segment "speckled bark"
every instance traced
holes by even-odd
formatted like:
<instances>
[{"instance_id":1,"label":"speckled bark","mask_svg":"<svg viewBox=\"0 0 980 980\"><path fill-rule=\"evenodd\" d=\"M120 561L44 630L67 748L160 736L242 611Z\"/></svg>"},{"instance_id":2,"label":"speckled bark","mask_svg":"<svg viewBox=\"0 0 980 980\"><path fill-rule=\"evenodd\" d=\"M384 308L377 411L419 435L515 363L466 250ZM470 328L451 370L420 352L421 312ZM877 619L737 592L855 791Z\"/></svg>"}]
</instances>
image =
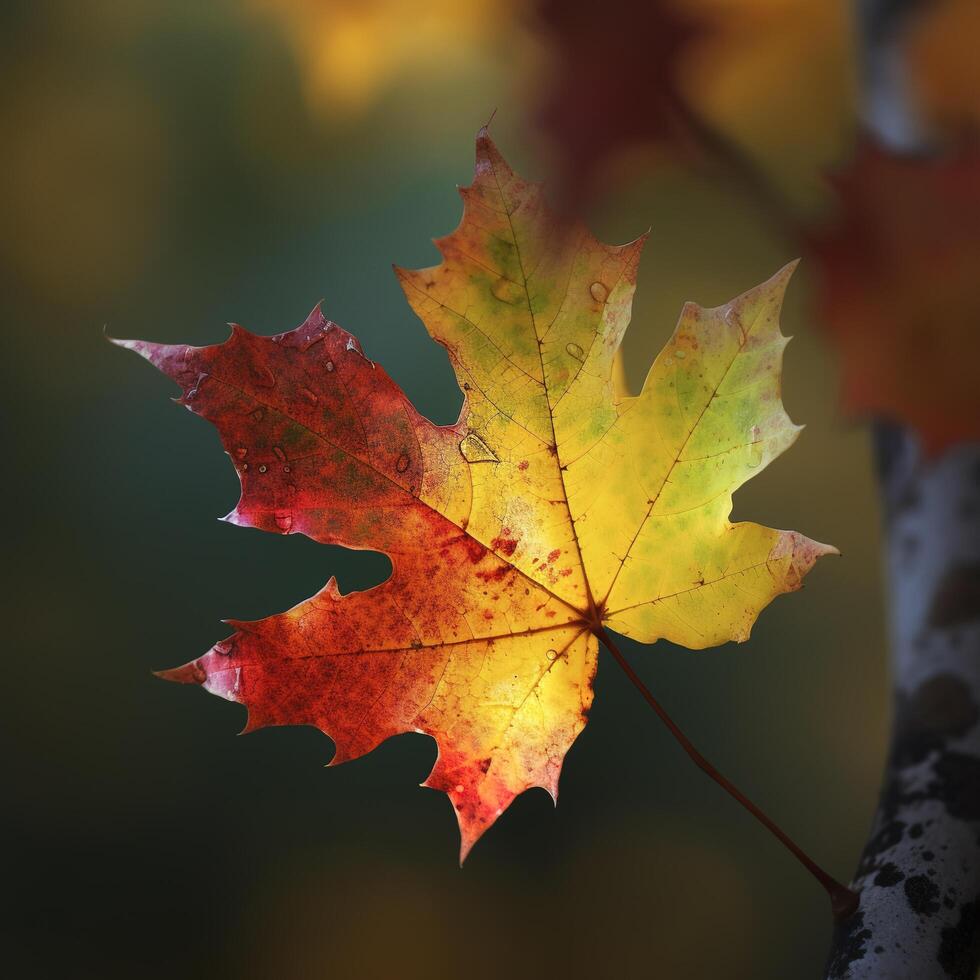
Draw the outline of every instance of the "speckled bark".
<instances>
[{"instance_id":1,"label":"speckled bark","mask_svg":"<svg viewBox=\"0 0 980 980\"><path fill-rule=\"evenodd\" d=\"M894 698L893 736L881 799L853 884L862 892L859 910L836 928L826 976L831 980L975 980L980 960L980 446L961 446L934 460L923 460L914 436L902 428L879 425L876 434L882 498L885 512ZM928 137L912 107L900 54L900 35L924 0L861 0L858 5L864 57L864 116L866 128L894 152L920 153L928 150Z\"/></svg>"},{"instance_id":2,"label":"speckled bark","mask_svg":"<svg viewBox=\"0 0 980 980\"><path fill-rule=\"evenodd\" d=\"M838 927L827 975L832 980L973 980L977 973L980 901L980 476L980 447L961 447L932 462L923 462L913 439L904 430L880 428L878 434L881 480L886 512L895 703L893 742L880 805L853 883L862 892L859 912Z\"/></svg>"}]
</instances>

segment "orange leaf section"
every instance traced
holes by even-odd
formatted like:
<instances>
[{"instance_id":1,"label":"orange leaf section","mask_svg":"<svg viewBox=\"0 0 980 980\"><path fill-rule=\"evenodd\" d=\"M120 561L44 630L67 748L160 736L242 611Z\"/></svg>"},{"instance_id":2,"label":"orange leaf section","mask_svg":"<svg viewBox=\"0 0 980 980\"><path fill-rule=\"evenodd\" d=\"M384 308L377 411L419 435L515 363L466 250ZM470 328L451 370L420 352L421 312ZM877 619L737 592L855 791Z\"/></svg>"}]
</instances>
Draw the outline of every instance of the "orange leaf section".
<instances>
[{"instance_id":1,"label":"orange leaf section","mask_svg":"<svg viewBox=\"0 0 980 980\"><path fill-rule=\"evenodd\" d=\"M840 352L844 405L851 412L889 417L918 429L926 452L936 454L953 443L980 438L980 389L975 382L980 347L980 154L970 151L953 158L915 158L894 156L866 139L848 169L831 180L840 205L837 222L811 238L810 247L819 265L819 298L823 320Z\"/></svg>"},{"instance_id":2,"label":"orange leaf section","mask_svg":"<svg viewBox=\"0 0 980 980\"><path fill-rule=\"evenodd\" d=\"M465 421L442 428L421 417L382 368L364 357L356 340L315 310L299 329L271 338L257 337L236 326L224 345L201 348L122 341L183 386L182 404L215 424L241 479L242 497L226 521L279 533L302 533L319 542L385 551L393 561L393 576L381 587L342 597L332 579L320 593L281 615L254 622L233 622L236 632L189 665L163 674L168 679L200 684L213 693L249 706L248 731L268 725L310 724L329 734L336 744L335 763L364 755L391 735L414 730L434 736L441 752L426 785L447 792L456 810L462 831L462 857L518 792L540 785L556 797L561 760L586 720L597 646L574 610L465 532L471 491L458 446L467 433ZM443 516L435 507L450 497L455 503Z\"/></svg>"}]
</instances>

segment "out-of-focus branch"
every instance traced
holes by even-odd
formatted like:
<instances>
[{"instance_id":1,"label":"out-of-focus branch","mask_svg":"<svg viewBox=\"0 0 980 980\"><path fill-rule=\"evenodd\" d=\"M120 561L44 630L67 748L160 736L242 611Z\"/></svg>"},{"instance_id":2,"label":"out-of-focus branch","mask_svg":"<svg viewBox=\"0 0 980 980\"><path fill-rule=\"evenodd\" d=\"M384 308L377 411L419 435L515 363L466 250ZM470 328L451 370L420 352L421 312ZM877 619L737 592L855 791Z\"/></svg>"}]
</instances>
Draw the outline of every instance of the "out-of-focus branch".
<instances>
[{"instance_id":1,"label":"out-of-focus branch","mask_svg":"<svg viewBox=\"0 0 980 980\"><path fill-rule=\"evenodd\" d=\"M934 460L923 459L913 432L880 423L876 432L882 500L884 505L894 693L893 735L880 803L853 884L862 893L858 912L837 927L827 970L827 980L975 980L980 959L980 446L961 446ZM859 4L864 56L865 124L881 142L898 154L930 151L926 127L917 119L901 57L900 33L922 3L911 0L864 0Z\"/></svg>"}]
</instances>

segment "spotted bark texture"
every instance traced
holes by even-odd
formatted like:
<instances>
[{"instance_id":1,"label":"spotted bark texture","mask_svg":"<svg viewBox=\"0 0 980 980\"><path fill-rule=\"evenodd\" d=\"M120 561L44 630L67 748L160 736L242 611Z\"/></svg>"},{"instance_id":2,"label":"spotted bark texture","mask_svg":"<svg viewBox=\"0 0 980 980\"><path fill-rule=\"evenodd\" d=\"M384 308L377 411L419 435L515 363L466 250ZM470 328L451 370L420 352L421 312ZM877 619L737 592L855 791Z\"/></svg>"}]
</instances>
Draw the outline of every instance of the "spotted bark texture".
<instances>
[{"instance_id":1,"label":"spotted bark texture","mask_svg":"<svg viewBox=\"0 0 980 980\"><path fill-rule=\"evenodd\" d=\"M886 520L895 703L893 736L880 804L853 883L861 893L860 912L838 927L827 971L829 980L975 980L980 959L980 612L976 585L980 564L980 447L959 447L936 461L923 462L915 438L902 429L881 427L879 433L879 456Z\"/></svg>"}]
</instances>

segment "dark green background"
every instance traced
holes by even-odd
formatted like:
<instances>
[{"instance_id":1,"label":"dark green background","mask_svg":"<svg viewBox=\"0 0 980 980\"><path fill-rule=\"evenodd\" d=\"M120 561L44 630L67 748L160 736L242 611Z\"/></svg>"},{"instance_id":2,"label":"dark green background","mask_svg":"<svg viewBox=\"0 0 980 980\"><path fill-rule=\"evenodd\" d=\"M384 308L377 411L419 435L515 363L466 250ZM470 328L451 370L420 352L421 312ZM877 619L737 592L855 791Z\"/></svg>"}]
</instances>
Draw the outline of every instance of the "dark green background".
<instances>
[{"instance_id":1,"label":"dark green background","mask_svg":"<svg viewBox=\"0 0 980 980\"><path fill-rule=\"evenodd\" d=\"M318 300L437 422L454 420L461 401L444 354L408 309L389 267L437 262L429 237L450 231L460 216L454 185L470 180L473 133L496 106L495 136L512 161L534 177L546 171L526 114L535 92L505 29L450 86L439 76L398 78L357 114L336 117L310 108L287 40L239 4L134 4L7 3L2 10L2 288L6 517L3 893L4 960L18 977L495 977L818 978L831 927L824 894L782 849L686 760L610 659L601 660L591 722L567 758L558 810L540 790L518 799L459 871L455 820L444 796L416 788L434 761L434 744L422 736L400 736L362 760L329 771L330 741L311 729L280 729L235 738L245 716L241 707L154 680L150 671L192 659L225 633L220 617L260 618L305 599L335 573L344 592L382 581L388 560L217 523L237 499L237 481L210 426L169 403L172 384L101 334L200 344L223 340L228 319L264 334L295 327ZM836 417L834 368L814 329L806 266L791 285L784 331L798 336L788 350L784 397L793 419L810 423L798 444L737 497L735 513L836 543L845 557L822 562L800 594L780 599L763 614L749 642L700 653L623 643L638 671L703 750L838 877L850 875L873 808L886 731L886 683L876 505L866 434ZM615 184L590 221L606 240L624 241L653 226L625 353L636 384L687 300L720 304L795 257L730 189L679 170L660 169Z\"/></svg>"}]
</instances>

